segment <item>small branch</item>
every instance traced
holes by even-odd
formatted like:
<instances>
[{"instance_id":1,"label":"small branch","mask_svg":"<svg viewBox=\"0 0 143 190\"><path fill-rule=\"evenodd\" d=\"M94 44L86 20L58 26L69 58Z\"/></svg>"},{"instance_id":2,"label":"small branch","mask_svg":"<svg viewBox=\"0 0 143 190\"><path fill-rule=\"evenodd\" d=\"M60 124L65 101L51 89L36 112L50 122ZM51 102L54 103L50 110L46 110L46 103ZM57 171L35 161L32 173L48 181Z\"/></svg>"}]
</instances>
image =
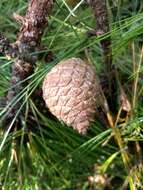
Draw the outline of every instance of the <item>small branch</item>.
<instances>
[{"instance_id":1,"label":"small branch","mask_svg":"<svg viewBox=\"0 0 143 190\"><path fill-rule=\"evenodd\" d=\"M112 56L111 41L111 37L107 37L107 38L100 41L102 47L103 53L103 58L105 66L105 69L104 74L108 81L108 91L106 95L107 96L109 97L108 100L109 105L111 110L114 111L116 106L117 106L116 101L117 103L117 91L119 87L120 94L120 98L121 108L125 110L126 111L130 110L130 105L127 99L123 89L121 86L118 75L118 71L117 70L112 63ZM99 36L104 34L109 33L110 29L109 27L108 16L106 1L107 0L89 0L89 4L91 7L96 20L96 29L90 33L92 34L90 35L95 35ZM125 143L121 136L119 129L116 126L118 119L117 119L115 123L113 121L109 111L107 113L107 118L111 128L112 128L114 133L114 137L121 151L122 158L125 165L128 171L130 170L130 158L128 153L125 149Z\"/></svg>"},{"instance_id":2,"label":"small branch","mask_svg":"<svg viewBox=\"0 0 143 190\"><path fill-rule=\"evenodd\" d=\"M104 0L89 0L89 4L91 7L96 20L96 29L93 31L89 32L89 34L98 36L103 35L109 32L109 27L108 16L107 12L106 1ZM106 71L111 71L112 65L112 51L110 45L111 47L111 39L109 36L108 38L101 40L101 44L103 52L105 67L106 65Z\"/></svg>"},{"instance_id":3,"label":"small branch","mask_svg":"<svg viewBox=\"0 0 143 190\"><path fill-rule=\"evenodd\" d=\"M120 82L118 71L116 67L112 64L112 53L111 42L111 38L110 36L100 41L102 47L103 53L104 71L103 76L107 82L106 83L106 87L103 83L102 85L103 89L105 89L104 93L107 98L109 105L111 111L116 113L117 111L117 102L120 103L120 107L122 107L122 110L127 112L127 116L131 109L130 106L130 102L129 102L122 86ZM89 34L98 36L103 35L109 33L110 30L108 18L108 13L107 9L106 0L89 0L89 4L91 7L96 20L96 29ZM124 102L123 100L124 98ZM126 105L126 109L125 107Z\"/></svg>"},{"instance_id":4,"label":"small branch","mask_svg":"<svg viewBox=\"0 0 143 190\"><path fill-rule=\"evenodd\" d=\"M110 108L113 111L115 109L116 99L113 95L115 95L116 87L117 89L116 71L115 67L112 64L112 55L111 42L111 38L110 36L100 41L103 52L104 71L104 77L106 81L107 79L107 89L109 89L105 91L105 96L107 97ZM89 4L93 11L94 16L96 20L96 27L94 31L89 31L89 35L94 36L94 35L98 36L103 35L107 33L109 33L110 29L109 30L108 14L107 9L106 0L89 0ZM112 98L112 102L111 100Z\"/></svg>"}]
</instances>

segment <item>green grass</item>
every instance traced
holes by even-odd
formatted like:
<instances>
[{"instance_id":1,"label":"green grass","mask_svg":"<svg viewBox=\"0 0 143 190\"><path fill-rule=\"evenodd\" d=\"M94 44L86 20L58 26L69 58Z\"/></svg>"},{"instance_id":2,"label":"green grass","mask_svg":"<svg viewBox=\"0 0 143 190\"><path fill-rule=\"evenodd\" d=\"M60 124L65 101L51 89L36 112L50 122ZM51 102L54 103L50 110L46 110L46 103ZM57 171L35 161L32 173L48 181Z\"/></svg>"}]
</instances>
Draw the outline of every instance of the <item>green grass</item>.
<instances>
[{"instance_id":1,"label":"green grass","mask_svg":"<svg viewBox=\"0 0 143 190\"><path fill-rule=\"evenodd\" d=\"M49 24L42 39L42 45L46 47L45 55L49 50L54 53L55 59L50 64L43 61L36 62L35 71L31 76L26 79L29 83L13 100L6 108L0 108L0 117L3 118L7 112L10 105L14 106L18 101L23 100L21 106L12 122L13 123L16 119L21 109L25 106L26 108L21 119L21 126L11 132L11 128L12 124L5 129L1 129L0 134L0 188L6 190L20 189L27 190L88 190L90 185L88 177L99 175L103 177L107 176L107 180L111 179L112 187L115 190L122 190L127 182L128 189L143 189L143 172L141 163L142 155L137 155L136 149L138 142L142 146L143 136L143 80L142 76L143 72L142 58L143 12L143 3L137 1L109 1L108 6L110 17L111 33L98 37L87 38L86 32L95 27L95 22L91 11L86 4L80 1L73 7L64 1L61 0L56 2L53 12L49 20ZM122 159L122 154L124 150L120 149L114 140L113 135L113 131L99 121L93 122L87 135L84 136L80 135L68 127L58 121L52 116L39 110L37 96L37 101L33 100L32 93L41 86L43 78L50 69L61 60L71 57L79 57L86 59L85 51L88 47L91 51L90 56L93 63L99 73L103 71L102 56L102 51L99 43L101 39L107 38L110 35L112 39L113 58L113 62L119 70L122 83L127 92L129 98L132 105L132 112L127 122L116 126L123 140L129 148L131 164L131 170L129 171ZM19 14L24 14L28 2L23 0L16 1L0 0L0 32L2 32L13 42L16 38L16 34L20 26L12 18L13 11ZM0 57L0 96L5 97L7 92L11 87L9 83L10 79L10 68L13 62L8 60L4 57ZM103 189L100 184L91 184L98 190ZM33 115L29 118L29 112Z\"/></svg>"}]
</instances>

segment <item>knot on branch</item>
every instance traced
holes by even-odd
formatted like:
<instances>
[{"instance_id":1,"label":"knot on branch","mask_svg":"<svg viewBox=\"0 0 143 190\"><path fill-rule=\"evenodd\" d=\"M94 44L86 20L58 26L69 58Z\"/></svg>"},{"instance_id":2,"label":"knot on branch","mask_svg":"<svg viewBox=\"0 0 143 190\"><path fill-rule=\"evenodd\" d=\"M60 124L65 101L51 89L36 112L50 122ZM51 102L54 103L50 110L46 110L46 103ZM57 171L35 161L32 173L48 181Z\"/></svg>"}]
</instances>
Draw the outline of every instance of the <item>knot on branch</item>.
<instances>
[{"instance_id":1,"label":"knot on branch","mask_svg":"<svg viewBox=\"0 0 143 190\"><path fill-rule=\"evenodd\" d=\"M20 77L20 81L21 80L25 78L31 73L32 73L33 69L33 66L29 63L22 60L20 60L18 59L12 67L12 72L13 70L12 75L15 77L12 79L12 83L15 84L19 81L19 77ZM14 66L14 70L13 68Z\"/></svg>"},{"instance_id":2,"label":"knot on branch","mask_svg":"<svg viewBox=\"0 0 143 190\"><path fill-rule=\"evenodd\" d=\"M37 60L38 59L38 55L32 52L38 51L38 49L39 48L35 47L35 43L33 43L31 42L30 44L22 42L18 40L17 41L16 43L15 43L18 49L19 54L18 54L17 58L26 62L28 62L33 65Z\"/></svg>"},{"instance_id":3,"label":"knot on branch","mask_svg":"<svg viewBox=\"0 0 143 190\"><path fill-rule=\"evenodd\" d=\"M9 42L0 32L0 52L3 52L9 48Z\"/></svg>"},{"instance_id":4,"label":"knot on branch","mask_svg":"<svg viewBox=\"0 0 143 190\"><path fill-rule=\"evenodd\" d=\"M0 33L0 53L4 54L7 58L13 58L17 57L18 53L18 49L16 45L14 44L10 44L9 40Z\"/></svg>"}]
</instances>

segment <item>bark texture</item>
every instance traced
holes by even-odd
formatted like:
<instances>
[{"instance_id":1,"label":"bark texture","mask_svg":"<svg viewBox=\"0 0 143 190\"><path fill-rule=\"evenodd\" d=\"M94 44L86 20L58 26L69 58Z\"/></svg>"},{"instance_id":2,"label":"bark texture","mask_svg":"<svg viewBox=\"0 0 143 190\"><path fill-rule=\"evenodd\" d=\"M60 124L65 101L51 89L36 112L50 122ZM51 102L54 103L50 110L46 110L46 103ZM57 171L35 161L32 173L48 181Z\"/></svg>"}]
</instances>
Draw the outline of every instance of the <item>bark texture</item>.
<instances>
[{"instance_id":1,"label":"bark texture","mask_svg":"<svg viewBox=\"0 0 143 190\"><path fill-rule=\"evenodd\" d=\"M4 35L0 33L0 53L3 54L8 58L14 58L18 56L18 52L17 47L13 44L14 45L10 44L10 42Z\"/></svg>"},{"instance_id":2,"label":"bark texture","mask_svg":"<svg viewBox=\"0 0 143 190\"><path fill-rule=\"evenodd\" d=\"M103 85L103 89L105 89L105 96L107 97L110 107L111 110L114 111L116 106L116 100L115 93L117 89L117 81L116 72L117 72L113 64L112 63L112 53L111 42L111 38L110 36L100 41L103 52L104 71L103 76L102 75L101 78L102 81L102 76L107 82L106 81L106 85L107 86ZM89 34L98 36L103 35L104 35L110 32L108 17L108 14L106 0L89 0L89 4L92 9L94 16L96 20L96 27L94 31L89 32Z\"/></svg>"},{"instance_id":3,"label":"bark texture","mask_svg":"<svg viewBox=\"0 0 143 190\"><path fill-rule=\"evenodd\" d=\"M103 35L109 32L110 31L109 27L108 16L107 9L106 0L89 0L89 3L93 11L94 16L96 20L96 26L95 30L90 34L96 35L98 36ZM105 67L106 65L106 71L111 71L112 63L112 53L110 45L111 45L111 39L109 36L108 38L101 40L101 44L103 52Z\"/></svg>"},{"instance_id":4,"label":"bark texture","mask_svg":"<svg viewBox=\"0 0 143 190\"><path fill-rule=\"evenodd\" d=\"M34 55L31 54L36 51L40 48L41 37L48 22L47 20L47 16L50 12L52 8L53 4L53 0L30 0L28 6L27 11L25 16L21 16L16 14L14 14L14 18L22 24L20 25L22 25L20 29L17 38L17 40L12 46L6 38L1 35L0 36L0 41L2 45L0 48L1 53L3 53L11 57L16 57L16 58L12 66L11 86L12 88L8 91L7 100L7 104L9 104L18 93L25 87L26 83L18 83L20 82L29 76L33 71L34 67L34 63L37 61L38 57ZM9 108L7 116L5 120L8 122L10 120L14 117L21 104L20 100L14 107L10 108Z\"/></svg>"}]
</instances>

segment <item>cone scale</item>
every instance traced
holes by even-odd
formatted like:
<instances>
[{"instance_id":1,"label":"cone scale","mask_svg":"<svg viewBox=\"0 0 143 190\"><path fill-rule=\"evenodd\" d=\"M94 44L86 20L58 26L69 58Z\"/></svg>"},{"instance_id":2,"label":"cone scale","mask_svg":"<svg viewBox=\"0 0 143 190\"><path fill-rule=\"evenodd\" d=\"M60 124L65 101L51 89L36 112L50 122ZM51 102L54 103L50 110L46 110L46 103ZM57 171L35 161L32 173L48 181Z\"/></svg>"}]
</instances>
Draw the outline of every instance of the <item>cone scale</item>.
<instances>
[{"instance_id":1,"label":"cone scale","mask_svg":"<svg viewBox=\"0 0 143 190\"><path fill-rule=\"evenodd\" d=\"M55 115L59 120L72 127L80 133L84 135L89 127L90 122L94 120L94 116L98 107L102 102L103 96L102 98L101 88L98 81L94 68L88 63L84 61L79 58L70 58L70 59L63 61L59 63L46 75L44 80L42 90L43 88L43 97L47 106L53 115Z\"/></svg>"}]
</instances>

